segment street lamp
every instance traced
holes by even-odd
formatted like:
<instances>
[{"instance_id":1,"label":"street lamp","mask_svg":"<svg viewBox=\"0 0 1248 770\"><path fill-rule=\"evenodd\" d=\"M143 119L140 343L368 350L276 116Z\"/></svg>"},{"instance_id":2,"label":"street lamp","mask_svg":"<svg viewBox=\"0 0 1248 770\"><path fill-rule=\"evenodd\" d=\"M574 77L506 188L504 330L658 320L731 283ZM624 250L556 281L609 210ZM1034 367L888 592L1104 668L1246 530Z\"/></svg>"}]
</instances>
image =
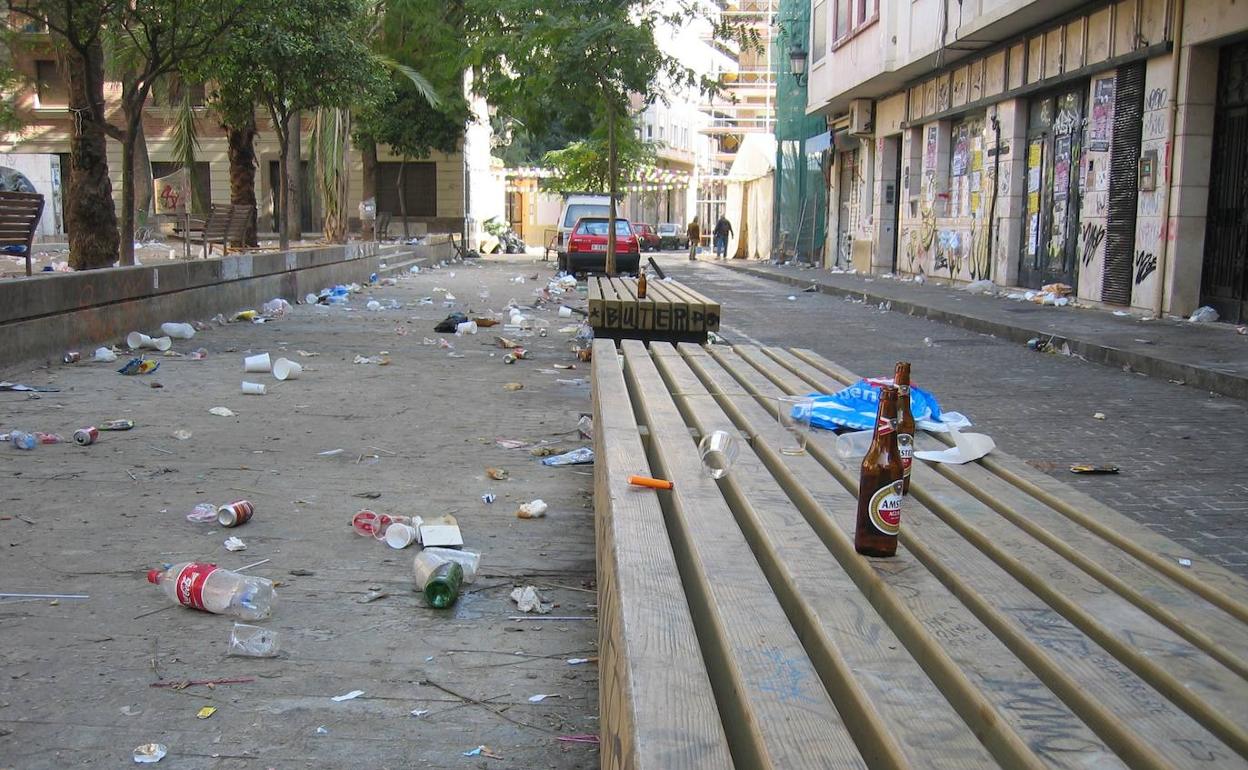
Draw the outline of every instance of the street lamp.
<instances>
[{"instance_id":1,"label":"street lamp","mask_svg":"<svg viewBox=\"0 0 1248 770\"><path fill-rule=\"evenodd\" d=\"M790 71L798 85L805 85L806 81L806 71L808 56L807 52L798 41L794 41L791 46L789 52L789 57Z\"/></svg>"}]
</instances>

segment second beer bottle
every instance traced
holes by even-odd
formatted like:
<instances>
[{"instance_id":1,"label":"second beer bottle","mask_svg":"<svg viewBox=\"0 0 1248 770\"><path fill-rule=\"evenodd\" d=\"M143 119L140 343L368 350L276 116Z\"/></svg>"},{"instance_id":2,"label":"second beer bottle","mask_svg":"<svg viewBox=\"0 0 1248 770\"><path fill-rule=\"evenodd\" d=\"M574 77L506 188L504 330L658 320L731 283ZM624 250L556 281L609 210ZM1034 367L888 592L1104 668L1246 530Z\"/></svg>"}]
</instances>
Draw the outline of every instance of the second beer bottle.
<instances>
[{"instance_id":1,"label":"second beer bottle","mask_svg":"<svg viewBox=\"0 0 1248 770\"><path fill-rule=\"evenodd\" d=\"M897 439L896 424L898 400L898 389L887 385L881 389L875 429L872 442L862 462L854 542L856 551L866 556L887 557L895 555L900 525L904 472Z\"/></svg>"}]
</instances>

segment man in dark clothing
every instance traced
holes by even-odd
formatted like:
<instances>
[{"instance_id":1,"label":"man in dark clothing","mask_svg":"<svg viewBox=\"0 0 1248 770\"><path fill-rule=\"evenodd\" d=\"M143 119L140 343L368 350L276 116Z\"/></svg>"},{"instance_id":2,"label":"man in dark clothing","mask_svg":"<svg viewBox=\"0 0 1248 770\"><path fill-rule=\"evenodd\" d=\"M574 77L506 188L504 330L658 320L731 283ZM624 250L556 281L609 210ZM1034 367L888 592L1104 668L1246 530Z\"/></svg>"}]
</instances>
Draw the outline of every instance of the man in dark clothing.
<instances>
[{"instance_id":1,"label":"man in dark clothing","mask_svg":"<svg viewBox=\"0 0 1248 770\"><path fill-rule=\"evenodd\" d=\"M734 232L731 224L726 217L721 215L716 224L713 231L714 245L715 253L718 259L726 259L728 241Z\"/></svg>"}]
</instances>

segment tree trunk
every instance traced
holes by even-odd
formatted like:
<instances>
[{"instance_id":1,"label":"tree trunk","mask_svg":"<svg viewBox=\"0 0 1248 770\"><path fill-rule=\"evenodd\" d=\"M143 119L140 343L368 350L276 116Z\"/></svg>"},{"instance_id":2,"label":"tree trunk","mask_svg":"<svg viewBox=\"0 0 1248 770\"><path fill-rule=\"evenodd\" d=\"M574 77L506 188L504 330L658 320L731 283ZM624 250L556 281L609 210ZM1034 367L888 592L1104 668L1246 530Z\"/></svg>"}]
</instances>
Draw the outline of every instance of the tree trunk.
<instances>
[{"instance_id":1,"label":"tree trunk","mask_svg":"<svg viewBox=\"0 0 1248 770\"><path fill-rule=\"evenodd\" d=\"M376 143L371 137L363 137L360 143L363 170L362 181L361 200L373 199L376 204L377 190L376 179L378 163ZM376 226L376 218L372 222L361 219L361 239L368 241L377 239ZM379 211L375 209L375 215L380 215Z\"/></svg>"},{"instance_id":2,"label":"tree trunk","mask_svg":"<svg viewBox=\"0 0 1248 770\"><path fill-rule=\"evenodd\" d=\"M85 58L74 51L66 57L66 71L69 88L69 106L74 119L71 125L70 153L71 157L66 198L66 226L70 248L69 265L76 270L110 267L117 259L118 245L117 222L108 167L106 138L102 124L93 119L91 105L103 103L103 49L98 43L89 48Z\"/></svg>"},{"instance_id":3,"label":"tree trunk","mask_svg":"<svg viewBox=\"0 0 1248 770\"><path fill-rule=\"evenodd\" d=\"M283 251L289 249L290 241L287 223L288 200L290 196L290 180L287 168L290 118L286 116L281 118L279 123L275 121L275 127L279 142L279 166L277 216L277 227L279 238L279 248Z\"/></svg>"},{"instance_id":4,"label":"tree trunk","mask_svg":"<svg viewBox=\"0 0 1248 770\"><path fill-rule=\"evenodd\" d=\"M283 174L286 190L283 212L283 228L286 241L282 248L289 248L289 241L302 239L302 216L301 205L302 201L301 124L301 113L296 111L289 116L287 124L287 146L284 153L285 165Z\"/></svg>"},{"instance_id":5,"label":"tree trunk","mask_svg":"<svg viewBox=\"0 0 1248 770\"><path fill-rule=\"evenodd\" d=\"M404 242L410 239L405 192L405 175L406 157L402 157L400 164L398 178L396 185L398 194L400 212L403 224Z\"/></svg>"},{"instance_id":6,"label":"tree trunk","mask_svg":"<svg viewBox=\"0 0 1248 770\"><path fill-rule=\"evenodd\" d=\"M255 185L257 164L254 143L257 132L254 114L249 114L245 123L239 126L226 126L227 135L230 181L230 200L232 204L250 206L250 215L244 243L230 245L258 246L257 223L257 203Z\"/></svg>"},{"instance_id":7,"label":"tree trunk","mask_svg":"<svg viewBox=\"0 0 1248 770\"><path fill-rule=\"evenodd\" d=\"M608 139L609 213L607 251L605 271L608 275L613 275L616 271L616 230L618 177L618 156L616 140L615 114L612 105L608 104L607 110L608 132Z\"/></svg>"},{"instance_id":8,"label":"tree trunk","mask_svg":"<svg viewBox=\"0 0 1248 770\"><path fill-rule=\"evenodd\" d=\"M140 120L136 135L134 165L132 169L132 174L135 181L135 192L134 197L137 223L139 227L147 227L152 212L153 186L153 176L148 147L142 123Z\"/></svg>"},{"instance_id":9,"label":"tree trunk","mask_svg":"<svg viewBox=\"0 0 1248 770\"><path fill-rule=\"evenodd\" d=\"M123 113L125 120L125 130L122 140L122 211L119 225L120 249L120 266L135 265L134 237L135 233L135 177L133 170L135 163L137 132L142 117L141 105L136 108L128 98L123 104Z\"/></svg>"}]
</instances>

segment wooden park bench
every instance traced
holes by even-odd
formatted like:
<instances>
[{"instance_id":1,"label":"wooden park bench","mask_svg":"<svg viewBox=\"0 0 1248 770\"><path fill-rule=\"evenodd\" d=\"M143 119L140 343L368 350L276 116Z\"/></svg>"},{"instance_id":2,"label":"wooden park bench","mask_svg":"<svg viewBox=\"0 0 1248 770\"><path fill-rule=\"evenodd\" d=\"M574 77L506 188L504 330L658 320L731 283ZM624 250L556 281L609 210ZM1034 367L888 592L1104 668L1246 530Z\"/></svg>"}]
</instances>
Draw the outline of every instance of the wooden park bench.
<instances>
[{"instance_id":1,"label":"wooden park bench","mask_svg":"<svg viewBox=\"0 0 1248 770\"><path fill-rule=\"evenodd\" d=\"M32 275L32 258L33 238L44 208L44 198L42 194L5 191L0 191L0 246L6 253L25 256L27 277Z\"/></svg>"},{"instance_id":2,"label":"wooden park bench","mask_svg":"<svg viewBox=\"0 0 1248 770\"><path fill-rule=\"evenodd\" d=\"M214 204L206 220L192 219L189 233L184 231L180 222L175 224L171 238L202 244L204 258L211 256L213 245L220 245L223 255L228 255L231 244L245 243L246 235L252 207L246 204Z\"/></svg>"},{"instance_id":3,"label":"wooden park bench","mask_svg":"<svg viewBox=\"0 0 1248 770\"><path fill-rule=\"evenodd\" d=\"M592 276L588 279L589 321L596 338L615 340L638 339L645 341L690 342L704 343L709 332L718 331L720 326L720 304L676 281L648 280L646 298L637 298L637 278Z\"/></svg>"},{"instance_id":4,"label":"wooden park bench","mask_svg":"<svg viewBox=\"0 0 1248 770\"><path fill-rule=\"evenodd\" d=\"M862 768L1227 768L1248 763L1248 583L1062 483L999 451L963 467L916 462L896 558L868 560L852 550L859 461L844 463L834 452L834 435L816 430L805 456L781 455L776 396L836 391L859 377L808 351L623 341L621 358L610 340L594 342L595 497L600 615L600 706L602 767L636 770ZM703 472L697 450L699 437L717 429L735 436L741 451L729 473L717 482ZM632 473L670 479L675 489L663 492L627 484ZM917 449L944 449L937 437L922 434Z\"/></svg>"}]
</instances>

